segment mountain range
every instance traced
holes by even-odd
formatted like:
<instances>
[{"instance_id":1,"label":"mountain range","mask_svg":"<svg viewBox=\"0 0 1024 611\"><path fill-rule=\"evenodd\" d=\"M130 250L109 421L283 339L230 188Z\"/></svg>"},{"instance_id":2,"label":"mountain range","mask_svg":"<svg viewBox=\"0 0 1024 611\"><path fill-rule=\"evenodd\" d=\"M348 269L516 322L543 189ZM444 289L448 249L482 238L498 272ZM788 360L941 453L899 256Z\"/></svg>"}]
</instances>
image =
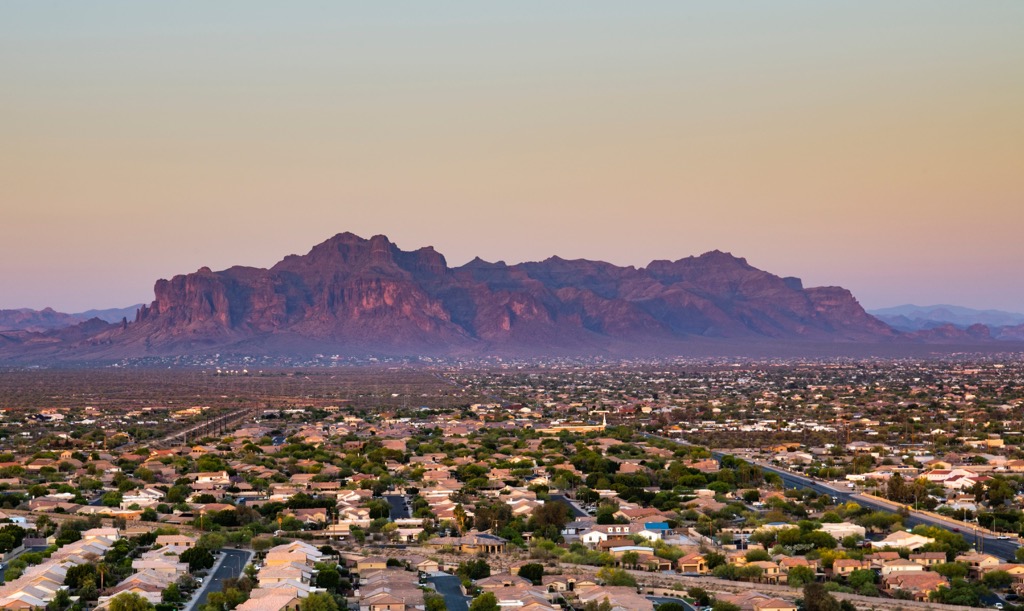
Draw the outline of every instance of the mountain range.
<instances>
[{"instance_id":1,"label":"mountain range","mask_svg":"<svg viewBox=\"0 0 1024 611\"><path fill-rule=\"evenodd\" d=\"M710 346L770 346L807 344L866 345L939 342L972 343L993 341L990 329L941 327L903 333L866 312L848 290L837 287L805 288L798 278L777 276L749 265L746 260L718 250L673 261L653 261L644 268L622 267L600 261L551 259L512 265L475 259L460 267L449 267L443 255L428 247L404 252L383 235L367 239L343 232L312 248L306 255L289 255L269 269L238 266L216 272L207 268L155 282L155 299L114 324L96 317L64 328L45 327L0 333L0 358L11 360L90 360L161 355L222 353L264 355L338 354L343 355L651 355L692 354Z\"/></svg>"},{"instance_id":2,"label":"mountain range","mask_svg":"<svg viewBox=\"0 0 1024 611\"><path fill-rule=\"evenodd\" d=\"M125 308L117 308L97 310L96 309L78 313L62 313L49 308L41 310L36 310L25 308L4 310L0 310L0 332L9 331L24 331L39 332L60 329L80 324L93 318L112 323L120 321L126 317L134 317L136 312L144 304L139 304Z\"/></svg>"},{"instance_id":3,"label":"mountain range","mask_svg":"<svg viewBox=\"0 0 1024 611\"><path fill-rule=\"evenodd\" d=\"M870 310L871 314L898 330L905 331L918 331L940 327L948 324L963 329L979 324L992 328L1018 326L1024 324L1024 314L995 310L981 310L952 305L942 305L920 306L908 304L894 307Z\"/></svg>"}]
</instances>

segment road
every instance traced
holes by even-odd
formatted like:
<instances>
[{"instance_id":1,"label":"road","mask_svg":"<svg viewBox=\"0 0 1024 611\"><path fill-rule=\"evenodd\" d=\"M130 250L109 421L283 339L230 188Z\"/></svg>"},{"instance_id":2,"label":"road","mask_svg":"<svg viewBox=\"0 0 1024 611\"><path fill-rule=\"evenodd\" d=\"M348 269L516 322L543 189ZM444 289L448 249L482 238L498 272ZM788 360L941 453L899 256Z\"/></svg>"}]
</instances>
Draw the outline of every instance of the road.
<instances>
[{"instance_id":1,"label":"road","mask_svg":"<svg viewBox=\"0 0 1024 611\"><path fill-rule=\"evenodd\" d=\"M960 522L963 526L954 527L949 523L921 513L911 512L904 522L907 527L913 527L920 524L937 527L956 532L958 529L968 543L975 544L978 549L1007 560L1013 560L1020 545L1014 540L1001 540L996 537L982 533L974 533L972 524ZM892 512L892 507L849 491L834 488L823 483L805 476L796 475L787 471L758 462L754 463L765 471L777 474L782 480L785 486L791 488L808 488L820 494L827 494L842 502L852 502L877 510ZM683 441L645 433L645 436L662 439L683 445L693 445ZM717 459L721 459L725 453L712 450L712 455Z\"/></svg>"},{"instance_id":2,"label":"road","mask_svg":"<svg viewBox=\"0 0 1024 611\"><path fill-rule=\"evenodd\" d=\"M445 604L447 611L468 611L470 598L462 594L461 583L458 577L451 575L436 573L426 579L434 585L438 593L444 597Z\"/></svg>"},{"instance_id":3,"label":"road","mask_svg":"<svg viewBox=\"0 0 1024 611\"><path fill-rule=\"evenodd\" d=\"M151 447L168 445L187 444L190 437L195 438L213 434L220 430L225 430L242 422L253 418L254 411L249 409L240 409L207 421L202 421L193 425L186 429L175 432L159 440L151 440L146 444ZM122 451L126 446L122 446Z\"/></svg>"},{"instance_id":4,"label":"road","mask_svg":"<svg viewBox=\"0 0 1024 611\"><path fill-rule=\"evenodd\" d=\"M972 524L965 523L957 528L949 523L917 512L912 512L904 521L905 526L911 528L920 524L951 530L958 529L968 543L975 544L982 550L1007 560L1013 560L1019 544L1013 540L1001 540L996 537L980 533L975 534ZM839 490L803 476L799 476L776 468L757 463L763 470L778 474L786 486L792 488L808 488L820 494L828 494L843 502L853 502L876 510L893 511L891 506L851 492Z\"/></svg>"},{"instance_id":5,"label":"road","mask_svg":"<svg viewBox=\"0 0 1024 611\"><path fill-rule=\"evenodd\" d=\"M222 591L224 579L239 577L252 555L251 551L245 550L223 549L224 558L215 568L213 572L206 577L199 593L190 605L186 606L185 611L198 608L204 604L209 594Z\"/></svg>"},{"instance_id":6,"label":"road","mask_svg":"<svg viewBox=\"0 0 1024 611\"><path fill-rule=\"evenodd\" d=\"M586 517L589 515L585 512L571 500L563 494L551 494L549 498L553 501L561 501L569 505L574 518Z\"/></svg>"},{"instance_id":7,"label":"road","mask_svg":"<svg viewBox=\"0 0 1024 611\"><path fill-rule=\"evenodd\" d=\"M401 495L385 495L384 498L390 505L390 519L393 521L399 519L411 517L407 506L405 497Z\"/></svg>"},{"instance_id":8,"label":"road","mask_svg":"<svg viewBox=\"0 0 1024 611\"><path fill-rule=\"evenodd\" d=\"M656 610L661 605L669 603L673 603L681 605L688 611L696 611L694 607L689 603L683 600L674 598L666 597L648 596L647 599L654 603Z\"/></svg>"}]
</instances>

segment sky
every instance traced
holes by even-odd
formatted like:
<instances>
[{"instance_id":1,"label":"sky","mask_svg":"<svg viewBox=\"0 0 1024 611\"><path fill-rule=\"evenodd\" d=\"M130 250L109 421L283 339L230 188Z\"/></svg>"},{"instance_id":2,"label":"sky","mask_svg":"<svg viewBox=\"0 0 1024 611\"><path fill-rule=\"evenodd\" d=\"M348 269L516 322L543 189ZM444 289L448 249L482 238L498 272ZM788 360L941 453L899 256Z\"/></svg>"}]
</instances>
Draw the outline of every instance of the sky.
<instances>
[{"instance_id":1,"label":"sky","mask_svg":"<svg viewBox=\"0 0 1024 611\"><path fill-rule=\"evenodd\" d=\"M346 230L367 237L384 233L406 251L432 244L455 266L477 257L514 263L558 255L634 266L724 249L780 276L800 276L807 286L838 285L851 289L865 307L941 303L1024 312L1024 1L868 1L645 2L570 1L462 2L137 2L24 0L0 4L0 308L50 306L66 312L151 301L153 281L208 266L216 270L239 264L265 267Z\"/></svg>"}]
</instances>

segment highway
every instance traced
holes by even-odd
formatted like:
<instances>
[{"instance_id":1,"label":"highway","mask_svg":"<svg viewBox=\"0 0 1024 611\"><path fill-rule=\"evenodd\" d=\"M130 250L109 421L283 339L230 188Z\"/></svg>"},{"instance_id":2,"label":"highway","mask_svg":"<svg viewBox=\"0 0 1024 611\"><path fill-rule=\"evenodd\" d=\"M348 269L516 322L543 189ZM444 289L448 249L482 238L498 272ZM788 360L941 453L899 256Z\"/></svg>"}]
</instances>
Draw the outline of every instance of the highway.
<instances>
[{"instance_id":1,"label":"highway","mask_svg":"<svg viewBox=\"0 0 1024 611\"><path fill-rule=\"evenodd\" d=\"M1016 550L1020 545L1012 539L1001 540L996 537L979 532L975 536L974 525L970 523L957 522L963 526L954 527L948 522L918 512L910 511L910 515L904 521L905 526L911 528L920 524L939 527L948 530L958 528L968 543L976 544L978 549L1010 561L1014 559ZM786 487L793 488L808 488L820 494L828 494L843 502L853 502L876 510L893 511L891 506L852 492L837 489L815 480L760 463L755 463L764 470L779 475ZM724 454L716 452L716 458L720 458Z\"/></svg>"},{"instance_id":2,"label":"highway","mask_svg":"<svg viewBox=\"0 0 1024 611\"><path fill-rule=\"evenodd\" d=\"M175 445L180 443L187 445L189 437L196 438L208 435L213 435L221 431L225 431L240 424L244 421L253 419L255 411L251 409L241 409L217 417L213 419L199 422L186 429L175 432L161 439L149 441L147 445L151 447L159 447Z\"/></svg>"},{"instance_id":3,"label":"highway","mask_svg":"<svg viewBox=\"0 0 1024 611\"><path fill-rule=\"evenodd\" d=\"M974 544L977 549L999 557L1005 560L1013 560L1020 545L1015 539L1002 539L974 530L974 524L956 521L957 527L950 523L919 512L910 511L910 515L903 521L906 527L911 528L920 524L937 527L952 531L958 530L968 543ZM777 474L782 480L785 487L799 489L808 488L820 494L827 494L842 502L853 502L872 509L893 512L893 507L856 493L835 488L817 480L789 472L760 462L748 461L765 471ZM693 445L681 440L643 433L644 436L657 438L683 445ZM720 461L727 453L712 450L712 455Z\"/></svg>"}]
</instances>

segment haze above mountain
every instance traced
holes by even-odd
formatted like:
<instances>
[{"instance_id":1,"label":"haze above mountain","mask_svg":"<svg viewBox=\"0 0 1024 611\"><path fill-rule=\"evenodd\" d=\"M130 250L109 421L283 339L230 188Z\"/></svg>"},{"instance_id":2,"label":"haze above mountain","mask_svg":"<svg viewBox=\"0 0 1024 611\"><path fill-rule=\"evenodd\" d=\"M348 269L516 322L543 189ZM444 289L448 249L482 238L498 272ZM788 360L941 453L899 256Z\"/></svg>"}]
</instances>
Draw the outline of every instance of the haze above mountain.
<instances>
[{"instance_id":1,"label":"haze above mountain","mask_svg":"<svg viewBox=\"0 0 1024 611\"><path fill-rule=\"evenodd\" d=\"M800 279L781 277L751 266L743 259L718 250L673 261L654 261L642 268L622 267L599 261L551 259L513 265L476 259L453 269L432 246L404 252L383 235L367 239L343 232L312 248L306 255L290 255L268 269L239 266L216 272L207 268L155 282L155 300L125 321L108 311L103 313L116 324L96 318L59 329L45 328L0 334L0 358L85 360L162 355L223 353L263 355L339 354L344 355L651 355L694 354L713 346L758 347L762 352L793 344L870 345L901 343L990 343L996 336L989 327L977 325L963 329L947 325L904 334L867 313L848 290L837 287L804 288Z\"/></svg>"}]
</instances>

